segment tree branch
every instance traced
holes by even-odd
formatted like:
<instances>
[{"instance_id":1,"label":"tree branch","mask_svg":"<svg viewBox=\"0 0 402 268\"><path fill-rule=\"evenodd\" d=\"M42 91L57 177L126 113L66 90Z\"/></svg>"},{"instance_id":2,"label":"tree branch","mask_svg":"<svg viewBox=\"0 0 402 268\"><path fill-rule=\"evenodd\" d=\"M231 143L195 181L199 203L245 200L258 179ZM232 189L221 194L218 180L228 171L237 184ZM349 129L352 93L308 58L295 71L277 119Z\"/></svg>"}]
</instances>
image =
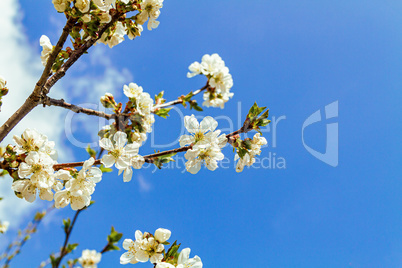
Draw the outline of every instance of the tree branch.
<instances>
[{"instance_id":1,"label":"tree branch","mask_svg":"<svg viewBox=\"0 0 402 268\"><path fill-rule=\"evenodd\" d=\"M192 148L192 145L188 145L190 146L185 146L178 148L161 152L156 152L158 153L151 154L144 156L145 162L149 163L153 163L155 158L162 156L167 155L174 153L184 152L187 151ZM226 139L227 138L229 143L230 143L232 136L233 138L242 133L247 133L252 129L248 128L247 121L246 119L246 121L243 126L243 127L238 130L226 135ZM57 164L53 166L54 170L59 170L65 168L71 168L76 167L83 166L84 162L72 162L74 163L69 163ZM97 159L96 161L95 159L94 165L100 165L101 163L101 159Z\"/></svg>"},{"instance_id":2,"label":"tree branch","mask_svg":"<svg viewBox=\"0 0 402 268\"><path fill-rule=\"evenodd\" d=\"M47 95L54 84L63 77L69 68L96 42L101 38L102 34L118 20L120 16L124 14L116 10L112 16L112 20L101 28L97 33L97 38L92 38L79 48L73 51L68 60L48 79L54 61L61 50L70 32L77 19L69 18L63 30L62 34L57 44L50 55L41 77L36 85L34 90L24 103L0 128L0 142L4 139L11 130L34 108L41 102L41 98Z\"/></svg>"},{"instance_id":3,"label":"tree branch","mask_svg":"<svg viewBox=\"0 0 402 268\"><path fill-rule=\"evenodd\" d=\"M183 101L180 96L177 100L175 100L161 104L157 105L153 107L153 111L151 112L154 112L159 109L171 106L178 104L182 104L183 102ZM193 92L193 96L194 96L209 88L209 84L207 81L207 84L203 87Z\"/></svg>"},{"instance_id":4,"label":"tree branch","mask_svg":"<svg viewBox=\"0 0 402 268\"><path fill-rule=\"evenodd\" d=\"M106 114L106 113L90 109L85 108L72 104L66 102L62 99L59 100L48 97L46 97L43 102L42 102L45 107L45 105L50 106L56 106L64 108L72 111L76 113L84 113L84 114L96 116L104 118L108 120L115 119L119 115L115 114Z\"/></svg>"},{"instance_id":5,"label":"tree branch","mask_svg":"<svg viewBox=\"0 0 402 268\"><path fill-rule=\"evenodd\" d=\"M56 58L65 43L70 32L76 22L76 19L69 18L67 22L63 29L63 31L57 43L49 57L47 63L43 72L33 91L20 108L0 127L0 143L7 135L27 114L34 108L39 104L43 87L48 78L51 73L51 69Z\"/></svg>"},{"instance_id":6,"label":"tree branch","mask_svg":"<svg viewBox=\"0 0 402 268\"><path fill-rule=\"evenodd\" d=\"M80 212L86 209L87 207L84 208L79 210L78 209L74 216L73 220L71 224L66 232L65 240L62 248L60 252L60 257L59 255L58 260L54 267L54 268L58 268L62 261L62 260L67 254L68 253L66 249L68 244L69 239L76 221Z\"/></svg>"}]
</instances>

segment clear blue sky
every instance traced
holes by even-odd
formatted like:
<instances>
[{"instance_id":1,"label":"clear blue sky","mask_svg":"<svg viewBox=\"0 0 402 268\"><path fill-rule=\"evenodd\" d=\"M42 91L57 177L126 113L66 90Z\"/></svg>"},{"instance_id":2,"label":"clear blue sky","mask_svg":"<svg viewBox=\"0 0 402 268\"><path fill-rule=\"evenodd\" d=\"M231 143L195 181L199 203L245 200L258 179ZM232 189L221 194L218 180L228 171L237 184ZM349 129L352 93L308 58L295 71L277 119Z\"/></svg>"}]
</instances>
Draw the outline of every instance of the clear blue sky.
<instances>
[{"instance_id":1,"label":"clear blue sky","mask_svg":"<svg viewBox=\"0 0 402 268\"><path fill-rule=\"evenodd\" d=\"M204 109L203 116L229 116L238 124L238 102L243 110L243 117L254 101L270 108L271 116L284 118L277 124L275 149L273 145L273 130L264 133L270 145L262 151L262 157L284 158L287 168L247 169L238 175L234 169L202 170L196 175L181 173L181 169L167 169L153 173L151 168L137 171L132 182L126 184L116 172L104 176L93 197L97 203L80 217L70 241L80 243L76 256L85 248L101 250L111 225L124 234L124 238L133 238L135 229L153 232L157 227L172 229L172 242L176 239L202 258L206 267L402 267L402 258L401 109L402 63L402 1L375 1L183 1L165 1L161 12L159 28L150 32L145 30L142 37L102 51L116 69L126 68L130 74L110 90L120 98L123 85L134 80L152 95L165 89L167 99L171 99L204 85L204 79L186 79L187 66L207 53L220 53L234 77L233 99L226 104L226 109ZM301 135L303 123L312 113L335 101L339 101L339 117L328 121L339 124L339 166L333 167L315 158L304 148ZM67 207L53 216L58 220L42 226L14 263L14 267L35 267L62 244L61 218L74 215ZM22 2L23 22L29 41L39 50L38 39L45 33L55 42L58 34L55 21L63 21L63 15L56 13L50 1L29 1ZM157 118L155 125L155 140L160 143L176 139L182 119L175 113L167 120ZM305 142L317 151L325 152L326 123L324 119L305 130ZM103 255L100 267L118 267L122 251ZM90 56L84 56L66 79L74 79L82 70ZM87 156L82 149L75 149L74 160L82 160ZM75 97L68 100L78 103L85 101L97 102L99 96L94 99ZM84 139L97 134L77 131L76 136ZM140 151L144 155L153 152L148 142ZM103 75L104 70L93 68L87 73ZM151 188L139 187L138 176ZM232 151L227 147L224 152L232 160ZM152 267L148 263L137 267Z\"/></svg>"}]
</instances>

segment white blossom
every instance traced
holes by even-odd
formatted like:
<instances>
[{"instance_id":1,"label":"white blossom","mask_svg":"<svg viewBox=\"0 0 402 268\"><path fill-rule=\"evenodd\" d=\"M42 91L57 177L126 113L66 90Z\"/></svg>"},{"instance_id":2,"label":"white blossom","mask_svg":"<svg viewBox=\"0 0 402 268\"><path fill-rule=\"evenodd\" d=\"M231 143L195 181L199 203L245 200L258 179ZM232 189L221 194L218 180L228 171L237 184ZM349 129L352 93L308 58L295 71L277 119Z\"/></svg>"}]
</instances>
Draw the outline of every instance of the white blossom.
<instances>
[{"instance_id":1,"label":"white blossom","mask_svg":"<svg viewBox=\"0 0 402 268\"><path fill-rule=\"evenodd\" d=\"M65 189L57 191L54 197L55 201L55 207L60 208L64 207L71 203L71 209L76 210L81 209L86 206L89 206L91 198L91 196L95 190L96 183L100 182L101 180L102 173L100 169L96 167L91 167L94 163L94 158L91 158L85 161L81 170L80 170L75 178L71 177L68 171L58 171L55 175L55 177L63 181L67 181L65 185Z\"/></svg>"},{"instance_id":2,"label":"white blossom","mask_svg":"<svg viewBox=\"0 0 402 268\"><path fill-rule=\"evenodd\" d=\"M118 130L112 137L108 138L103 138L100 142L101 147L108 151L108 154L103 156L101 161L105 167L111 167L114 163L116 167L119 171L119 174L124 171L123 178L125 182L130 181L132 176L132 171L131 166L133 166L133 157L137 156L140 144L136 143L133 143L125 145L127 142L127 134ZM135 169L137 166L135 164Z\"/></svg>"},{"instance_id":3,"label":"white blossom","mask_svg":"<svg viewBox=\"0 0 402 268\"><path fill-rule=\"evenodd\" d=\"M136 96L136 107L138 111L141 115L150 115L152 111L154 101L153 100L148 93L144 92L141 92L137 98Z\"/></svg>"},{"instance_id":4,"label":"white blossom","mask_svg":"<svg viewBox=\"0 0 402 268\"><path fill-rule=\"evenodd\" d=\"M142 92L143 92L143 88L135 83L131 83L127 86L128 85L124 85L123 90L125 95L129 98L135 98L139 97Z\"/></svg>"},{"instance_id":5,"label":"white blossom","mask_svg":"<svg viewBox=\"0 0 402 268\"><path fill-rule=\"evenodd\" d=\"M76 8L82 13L87 13L89 11L90 7L90 0L76 0L75 5Z\"/></svg>"},{"instance_id":6,"label":"white blossom","mask_svg":"<svg viewBox=\"0 0 402 268\"><path fill-rule=\"evenodd\" d=\"M133 173L132 168L132 167L135 169L141 169L144 163L145 163L145 159L141 156L137 154L130 156L130 161L128 166L124 169L120 169L119 171L119 175L124 171L123 177L123 181L126 182L127 182L131 181Z\"/></svg>"},{"instance_id":7,"label":"white blossom","mask_svg":"<svg viewBox=\"0 0 402 268\"><path fill-rule=\"evenodd\" d=\"M228 68L226 67L222 67L224 68L219 69L219 71L215 72L211 78L210 77L209 85L214 88L218 91L223 94L227 94L230 88L233 87L233 80Z\"/></svg>"},{"instance_id":8,"label":"white blossom","mask_svg":"<svg viewBox=\"0 0 402 268\"><path fill-rule=\"evenodd\" d=\"M207 54L202 57L201 63L197 62L192 63L189 67L190 72L187 73L187 77L190 78L200 74L205 75L208 79L209 86L213 89L208 89L203 95L204 103L203 101L203 106L210 107L217 107L224 108L224 104L231 98L235 95L229 91L233 86L233 80L228 68L225 65L225 63L219 55L215 53L211 55Z\"/></svg>"},{"instance_id":9,"label":"white blossom","mask_svg":"<svg viewBox=\"0 0 402 268\"><path fill-rule=\"evenodd\" d=\"M2 234L6 232L7 231L9 226L9 222L7 221L0 221L0 233L2 233Z\"/></svg>"},{"instance_id":10,"label":"white blossom","mask_svg":"<svg viewBox=\"0 0 402 268\"><path fill-rule=\"evenodd\" d=\"M250 166L255 163L255 159L254 156L250 155L251 154L246 153L241 159L237 153L235 156L235 161L238 160L237 164L236 165L236 172L242 172L245 166Z\"/></svg>"},{"instance_id":11,"label":"white blossom","mask_svg":"<svg viewBox=\"0 0 402 268\"><path fill-rule=\"evenodd\" d=\"M95 250L89 250L87 249L82 251L82 255L78 260L78 261L82 266L82 268L97 268L97 264L101 261L101 256L103 255Z\"/></svg>"},{"instance_id":12,"label":"white blossom","mask_svg":"<svg viewBox=\"0 0 402 268\"><path fill-rule=\"evenodd\" d=\"M116 6L115 5L116 0L93 0L93 1L95 4L101 11L108 12L112 6Z\"/></svg>"},{"instance_id":13,"label":"white blossom","mask_svg":"<svg viewBox=\"0 0 402 268\"><path fill-rule=\"evenodd\" d=\"M170 230L160 228L156 230L154 235L147 232L143 233L138 230L135 233L135 241L129 239L125 239L123 243L123 248L128 251L121 255L120 260L120 264L126 264L130 263L134 264L138 262L146 262L149 260L150 262L155 264L160 262L163 258L164 245L162 243L166 242L170 237L171 233Z\"/></svg>"},{"instance_id":14,"label":"white blossom","mask_svg":"<svg viewBox=\"0 0 402 268\"><path fill-rule=\"evenodd\" d=\"M53 47L51 43L49 38L45 35L42 35L40 39L40 46L42 47L41 58L41 59L43 66L46 66L47 61L53 49Z\"/></svg>"},{"instance_id":15,"label":"white blossom","mask_svg":"<svg viewBox=\"0 0 402 268\"><path fill-rule=\"evenodd\" d=\"M16 135L14 135L13 139L16 144L15 148L14 146L14 151L18 154L20 154L29 152L34 151L38 151L44 146L47 141L47 137L46 136L39 133L34 129L31 129L27 128L20 137ZM50 148L52 144L47 144L48 148Z\"/></svg>"},{"instance_id":16,"label":"white blossom","mask_svg":"<svg viewBox=\"0 0 402 268\"><path fill-rule=\"evenodd\" d=\"M70 1L68 0L52 0L52 2L55 8L58 12L64 12L70 4Z\"/></svg>"},{"instance_id":17,"label":"white blossom","mask_svg":"<svg viewBox=\"0 0 402 268\"><path fill-rule=\"evenodd\" d=\"M188 161L186 163L186 170L195 175L201 168L203 163L211 172L217 168L217 161L221 160L225 157L220 150L226 145L227 141L226 135L220 135L221 131L216 129L218 124L216 120L209 116L206 117L199 123L195 116L191 115L192 116L185 116L184 121L185 128L193 135L182 135L180 138L180 147L189 144L193 144L192 148L186 152L185 157Z\"/></svg>"},{"instance_id":18,"label":"white blossom","mask_svg":"<svg viewBox=\"0 0 402 268\"><path fill-rule=\"evenodd\" d=\"M201 169L203 163L209 170L214 171L218 167L217 162L224 158L223 152L222 154L221 149L216 143L209 144L205 143L206 144L198 144L194 145L192 149L188 150L185 155L185 158L188 160L185 165L188 172L195 174Z\"/></svg>"},{"instance_id":19,"label":"white blossom","mask_svg":"<svg viewBox=\"0 0 402 268\"><path fill-rule=\"evenodd\" d=\"M217 128L218 124L216 120L209 116L205 117L200 124L193 114L190 116L185 116L184 119L184 124L186 128L189 133L194 134L192 135L182 135L180 138L179 143L180 141L180 146L184 146L188 144L196 144L196 143L204 140L205 139L205 135L208 131L212 132Z\"/></svg>"},{"instance_id":20,"label":"white blossom","mask_svg":"<svg viewBox=\"0 0 402 268\"><path fill-rule=\"evenodd\" d=\"M112 48L120 43L124 41L124 37L126 33L126 29L121 22L117 22L114 31L111 37L108 32L104 32L100 39L96 42L99 43L103 43L107 45L111 48Z\"/></svg>"},{"instance_id":21,"label":"white blossom","mask_svg":"<svg viewBox=\"0 0 402 268\"><path fill-rule=\"evenodd\" d=\"M123 248L128 251L121 255L120 260L120 264L126 264L130 263L133 264L138 263L137 259L136 258L137 255L140 250L140 246L138 242L131 239L125 239L123 242Z\"/></svg>"},{"instance_id":22,"label":"white blossom","mask_svg":"<svg viewBox=\"0 0 402 268\"><path fill-rule=\"evenodd\" d=\"M159 23L159 22L155 20L158 18L160 14L160 10L163 6L163 0L145 0L141 2L141 12L137 17L137 18L136 22L141 25L145 23L145 21L149 19L147 27L149 31L158 27Z\"/></svg>"},{"instance_id":23,"label":"white blossom","mask_svg":"<svg viewBox=\"0 0 402 268\"><path fill-rule=\"evenodd\" d=\"M128 34L129 39L132 40L136 37L139 36L141 36L141 34L143 30L143 29L142 25L136 25L134 29L133 30L135 31L130 31Z\"/></svg>"},{"instance_id":24,"label":"white blossom","mask_svg":"<svg viewBox=\"0 0 402 268\"><path fill-rule=\"evenodd\" d=\"M178 263L177 268L191 268L189 267L198 268L202 268L203 266L201 259L196 255L195 257L191 258L189 258L190 252L191 251L190 248L184 248L179 255L178 259Z\"/></svg>"},{"instance_id":25,"label":"white blossom","mask_svg":"<svg viewBox=\"0 0 402 268\"><path fill-rule=\"evenodd\" d=\"M250 166L254 164L255 162L255 156L260 155L261 151L261 147L267 144L267 140L263 137L262 137L260 133L256 133L253 138L250 142L251 147L243 157L240 157L237 153L235 156L235 161L239 160L238 161L236 165L236 171L238 172L242 172L245 166Z\"/></svg>"},{"instance_id":26,"label":"white blossom","mask_svg":"<svg viewBox=\"0 0 402 268\"><path fill-rule=\"evenodd\" d=\"M18 176L21 178L26 178L32 174L30 179L35 186L42 188L47 188L53 186L53 179L52 177L54 170L53 171L54 160L50 158L47 154L40 152L31 151L25 159L25 161L20 164L18 171Z\"/></svg>"},{"instance_id":27,"label":"white blossom","mask_svg":"<svg viewBox=\"0 0 402 268\"><path fill-rule=\"evenodd\" d=\"M48 187L41 187L36 183L29 179L24 179L22 180L18 180L14 182L13 183L11 188L16 192L20 193L22 198L31 203L35 201L37 192L39 189L39 197L43 200L52 201L53 199L52 185Z\"/></svg>"}]
</instances>

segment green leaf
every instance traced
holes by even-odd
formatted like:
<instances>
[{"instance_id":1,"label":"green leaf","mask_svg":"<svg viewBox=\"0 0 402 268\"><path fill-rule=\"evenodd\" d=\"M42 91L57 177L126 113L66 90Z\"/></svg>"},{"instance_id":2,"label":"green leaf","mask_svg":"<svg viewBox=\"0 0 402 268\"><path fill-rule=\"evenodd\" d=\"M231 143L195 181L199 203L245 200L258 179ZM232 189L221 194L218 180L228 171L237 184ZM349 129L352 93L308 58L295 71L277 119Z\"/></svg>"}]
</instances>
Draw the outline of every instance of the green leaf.
<instances>
[{"instance_id":1,"label":"green leaf","mask_svg":"<svg viewBox=\"0 0 402 268\"><path fill-rule=\"evenodd\" d=\"M190 109L193 109L197 111L203 111L203 110L198 104L196 101L191 101L190 104Z\"/></svg>"},{"instance_id":2,"label":"green leaf","mask_svg":"<svg viewBox=\"0 0 402 268\"><path fill-rule=\"evenodd\" d=\"M169 154L168 154L160 156L159 157L154 159L153 164L154 164L160 169L162 168L163 164L168 163L174 161L172 162L176 161L171 157L177 154L175 153L171 153Z\"/></svg>"},{"instance_id":3,"label":"green leaf","mask_svg":"<svg viewBox=\"0 0 402 268\"><path fill-rule=\"evenodd\" d=\"M109 173L113 171L113 169L104 167L104 165L102 164L99 169L103 172L101 173Z\"/></svg>"},{"instance_id":4,"label":"green leaf","mask_svg":"<svg viewBox=\"0 0 402 268\"><path fill-rule=\"evenodd\" d=\"M63 219L63 228L66 233L67 233L68 229L69 230L71 223L71 219L69 218L65 219Z\"/></svg>"},{"instance_id":5,"label":"green leaf","mask_svg":"<svg viewBox=\"0 0 402 268\"><path fill-rule=\"evenodd\" d=\"M68 244L66 248L67 252L70 253L74 250L76 249L79 244L77 243L73 243L75 244Z\"/></svg>"},{"instance_id":6,"label":"green leaf","mask_svg":"<svg viewBox=\"0 0 402 268\"><path fill-rule=\"evenodd\" d=\"M166 254L165 255L164 260L166 260L177 257L176 254L178 255L177 252L181 245L182 244L177 244L177 239L171 246L168 250Z\"/></svg>"},{"instance_id":7,"label":"green leaf","mask_svg":"<svg viewBox=\"0 0 402 268\"><path fill-rule=\"evenodd\" d=\"M155 110L155 114L161 117L166 119L167 117L168 115L169 117L169 111L173 108L162 108L158 109L156 112Z\"/></svg>"},{"instance_id":8,"label":"green leaf","mask_svg":"<svg viewBox=\"0 0 402 268\"><path fill-rule=\"evenodd\" d=\"M155 103L156 103L158 102L160 104L162 104L166 102L166 101L167 100L163 99L164 93L164 91L162 91L157 95L155 95ZM159 99L159 102L158 101Z\"/></svg>"},{"instance_id":9,"label":"green leaf","mask_svg":"<svg viewBox=\"0 0 402 268\"><path fill-rule=\"evenodd\" d=\"M96 156L97 152L91 148L89 144L88 145L86 148L86 152L87 151L90 157L92 157L96 158Z\"/></svg>"}]
</instances>

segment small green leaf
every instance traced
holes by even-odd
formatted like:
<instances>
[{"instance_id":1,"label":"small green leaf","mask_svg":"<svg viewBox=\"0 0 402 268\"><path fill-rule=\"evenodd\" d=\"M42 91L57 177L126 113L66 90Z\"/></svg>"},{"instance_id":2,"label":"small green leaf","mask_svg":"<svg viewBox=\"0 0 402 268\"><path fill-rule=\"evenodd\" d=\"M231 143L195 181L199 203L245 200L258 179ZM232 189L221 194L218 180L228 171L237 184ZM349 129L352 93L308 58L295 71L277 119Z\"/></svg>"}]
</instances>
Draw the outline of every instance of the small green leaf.
<instances>
[{"instance_id":1,"label":"small green leaf","mask_svg":"<svg viewBox=\"0 0 402 268\"><path fill-rule=\"evenodd\" d=\"M155 110L155 114L161 117L166 119L167 117L168 115L169 117L169 111L173 108L162 108L158 109L156 112Z\"/></svg>"},{"instance_id":2,"label":"small green leaf","mask_svg":"<svg viewBox=\"0 0 402 268\"><path fill-rule=\"evenodd\" d=\"M103 172L101 173L109 173L113 171L113 169L104 167L104 165L102 164L99 169Z\"/></svg>"},{"instance_id":3,"label":"small green leaf","mask_svg":"<svg viewBox=\"0 0 402 268\"><path fill-rule=\"evenodd\" d=\"M86 152L87 151L90 157L92 157L96 158L96 156L97 152L91 148L89 144L88 145L86 148Z\"/></svg>"}]
</instances>

